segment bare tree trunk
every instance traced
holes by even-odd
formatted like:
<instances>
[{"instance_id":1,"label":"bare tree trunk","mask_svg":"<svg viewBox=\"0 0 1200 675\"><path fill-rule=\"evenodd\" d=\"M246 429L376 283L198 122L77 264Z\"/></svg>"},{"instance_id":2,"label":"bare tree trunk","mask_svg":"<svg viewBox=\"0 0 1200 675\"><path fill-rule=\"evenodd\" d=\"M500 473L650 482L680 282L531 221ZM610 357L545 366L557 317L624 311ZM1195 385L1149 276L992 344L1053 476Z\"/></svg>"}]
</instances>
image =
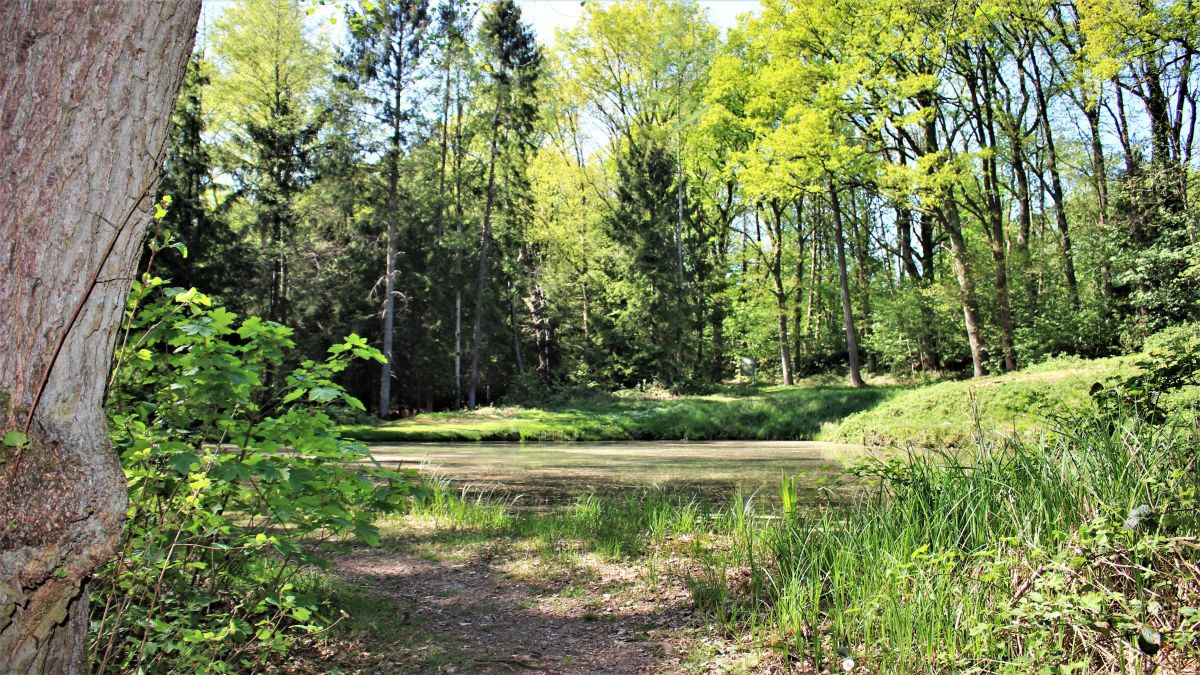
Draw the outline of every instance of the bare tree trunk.
<instances>
[{"instance_id":1,"label":"bare tree trunk","mask_svg":"<svg viewBox=\"0 0 1200 675\"><path fill-rule=\"evenodd\" d=\"M975 288L967 262L967 249L962 229L961 216L952 185L942 189L932 210L938 219L950 242L951 257L959 288L959 297L963 307L965 328L968 336L975 378L984 375L982 336ZM922 154L927 156L939 154L939 148L936 117L930 116L924 122ZM932 223L927 210L922 216L922 230L930 233L925 245L932 245ZM932 98L923 96L919 98L923 106L932 108L935 104ZM931 280L932 258L930 253L930 266L924 270Z\"/></svg>"},{"instance_id":2,"label":"bare tree trunk","mask_svg":"<svg viewBox=\"0 0 1200 675\"><path fill-rule=\"evenodd\" d=\"M812 237L810 265L810 279L805 313L803 334L812 342L819 342L820 336L819 329L814 330L814 312L820 313L818 305L820 301L819 286L821 282L822 268L820 221L820 215L818 212L812 220Z\"/></svg>"},{"instance_id":3,"label":"bare tree trunk","mask_svg":"<svg viewBox=\"0 0 1200 675\"><path fill-rule=\"evenodd\" d=\"M1104 239L1107 235L1108 199L1107 171L1100 129L1100 114L1098 106L1082 109L1089 124L1092 171L1092 182L1097 194L1098 217L1097 228L1103 249ZM1108 256L1104 255L1100 263L1101 293L1103 297L1108 298L1112 296L1112 273Z\"/></svg>"},{"instance_id":4,"label":"bare tree trunk","mask_svg":"<svg viewBox=\"0 0 1200 675\"><path fill-rule=\"evenodd\" d=\"M1037 315L1037 300L1036 287L1030 270L1032 263L1029 247L1032 227L1032 206L1027 164L1023 139L1019 122L1017 122L1013 131L1010 135L1010 144L1012 148L1012 171L1016 180L1016 196L1018 203L1018 224L1015 251L1018 266L1024 268L1025 272L1022 279L1025 289L1028 316L1031 318Z\"/></svg>"},{"instance_id":5,"label":"bare tree trunk","mask_svg":"<svg viewBox=\"0 0 1200 675\"><path fill-rule=\"evenodd\" d=\"M974 284L967 265L967 251L957 204L951 189L939 209L943 222L943 226L950 240L951 256L960 291L960 300L963 306L965 328L967 332L973 364L973 373L975 377L981 377L985 374L981 333L977 302Z\"/></svg>"},{"instance_id":6,"label":"bare tree trunk","mask_svg":"<svg viewBox=\"0 0 1200 675\"><path fill-rule=\"evenodd\" d=\"M513 344L514 356L518 375L523 375L525 370L520 338L520 328L518 319L515 298L514 300L515 288L510 281L508 291L508 300L510 320L510 327Z\"/></svg>"},{"instance_id":7,"label":"bare tree trunk","mask_svg":"<svg viewBox=\"0 0 1200 675\"><path fill-rule=\"evenodd\" d=\"M797 222L796 242L797 246L795 272L795 289L794 293L792 327L793 341L792 355L793 361L793 378L801 368L801 351L803 347L803 341L801 327L803 321L804 277L804 258L805 240L803 222L803 202L802 197L796 200L794 204Z\"/></svg>"},{"instance_id":8,"label":"bare tree trunk","mask_svg":"<svg viewBox=\"0 0 1200 675\"><path fill-rule=\"evenodd\" d=\"M850 387L861 387L865 384L861 377L857 336L851 304L845 248L843 218L838 190L830 181L830 198L835 228L835 240L844 328L846 337L850 380Z\"/></svg>"},{"instance_id":9,"label":"bare tree trunk","mask_svg":"<svg viewBox=\"0 0 1200 675\"><path fill-rule=\"evenodd\" d=\"M856 260L855 277L861 296L860 310L862 318L860 336L871 336L872 326L872 310L871 293L868 269L870 258L868 249L870 221L862 222L869 217L869 213L862 219L855 217L851 218L854 240L854 252ZM874 353L867 352L867 364L868 370L874 371L877 365ZM851 208L853 214L861 213L857 204L856 192L851 190Z\"/></svg>"},{"instance_id":10,"label":"bare tree trunk","mask_svg":"<svg viewBox=\"0 0 1200 675\"><path fill-rule=\"evenodd\" d=\"M768 235L772 248L770 260L763 260L773 286L772 290L776 303L778 348L781 362L781 369L783 384L789 386L793 384L789 347L787 307L786 296L782 279L782 257L784 226L783 221L783 208L777 200L772 200L770 204L772 219L767 225Z\"/></svg>"},{"instance_id":11,"label":"bare tree trunk","mask_svg":"<svg viewBox=\"0 0 1200 675\"><path fill-rule=\"evenodd\" d=\"M462 202L463 182L463 125L464 107L461 89L457 89L456 102L455 143L455 213L456 245L454 267L455 290L454 349L455 410L462 408L462 320L463 280L461 276L463 263L462 234L464 211ZM461 82L456 77L456 88L461 87Z\"/></svg>"},{"instance_id":12,"label":"bare tree trunk","mask_svg":"<svg viewBox=\"0 0 1200 675\"><path fill-rule=\"evenodd\" d=\"M984 224L992 255L1002 348L1004 355L1004 370L1009 371L1016 370L1015 339L1010 296L1008 286L1007 258L1005 249L1006 241L1003 228L1004 212L1000 197L999 174L995 154L983 157L984 198L986 215ZM993 92L990 83L990 77L999 77L999 67L993 66L990 70L984 69L980 71L978 92L982 98L977 102L974 89L971 95L975 106L981 146L996 150L998 146L993 109ZM981 54L978 60L983 61L985 56Z\"/></svg>"},{"instance_id":13,"label":"bare tree trunk","mask_svg":"<svg viewBox=\"0 0 1200 675\"><path fill-rule=\"evenodd\" d=\"M389 197L389 208L391 212L388 217L385 274L385 295L383 315L383 334L382 353L385 360L381 367L381 377L378 407L378 416L386 420L390 415L391 387L391 365L393 357L394 296L395 258L395 241L394 202Z\"/></svg>"},{"instance_id":14,"label":"bare tree trunk","mask_svg":"<svg viewBox=\"0 0 1200 675\"><path fill-rule=\"evenodd\" d=\"M387 419L390 415L391 387L393 347L396 242L396 217L399 206L399 158L402 140L400 111L403 101L403 82L405 66L402 48L395 52L396 85L392 90L391 139L388 165L387 222L387 232L385 274L385 293L383 317L383 339L382 352L385 360L381 367L380 397L378 407L379 418Z\"/></svg>"},{"instance_id":15,"label":"bare tree trunk","mask_svg":"<svg viewBox=\"0 0 1200 675\"><path fill-rule=\"evenodd\" d=\"M447 57L443 65L444 71L441 119L439 188L438 203L438 235L445 233L446 190L450 136L449 132L452 77L454 62L452 58ZM461 401L461 291L458 287L461 270L461 249L456 238L455 261L452 278L455 285L454 336L454 346L453 363L455 390L453 409L457 409ZM461 229L461 216L456 221L456 226Z\"/></svg>"},{"instance_id":16,"label":"bare tree trunk","mask_svg":"<svg viewBox=\"0 0 1200 675\"><path fill-rule=\"evenodd\" d=\"M166 3L92 2L45 3L31 0L0 3L0 141L4 175L0 185L0 333L0 435L19 430L29 438L25 447L0 446L0 669L13 673L86 673L87 600L82 588L89 573L116 551L126 509L125 477L109 442L103 404L114 343L157 182L171 112L191 49L200 0Z\"/></svg>"}]
</instances>

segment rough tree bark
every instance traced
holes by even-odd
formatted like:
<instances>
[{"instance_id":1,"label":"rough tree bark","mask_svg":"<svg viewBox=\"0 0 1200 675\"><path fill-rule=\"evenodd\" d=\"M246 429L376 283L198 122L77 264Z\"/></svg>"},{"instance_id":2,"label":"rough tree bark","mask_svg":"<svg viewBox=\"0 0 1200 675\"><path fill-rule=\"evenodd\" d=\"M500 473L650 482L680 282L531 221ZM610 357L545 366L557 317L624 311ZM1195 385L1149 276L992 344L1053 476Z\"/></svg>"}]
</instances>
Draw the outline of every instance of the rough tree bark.
<instances>
[{"instance_id":1,"label":"rough tree bark","mask_svg":"<svg viewBox=\"0 0 1200 675\"><path fill-rule=\"evenodd\" d=\"M23 431L30 441L23 449L0 445L0 666L6 672L85 673L87 610L84 583L92 569L113 554L119 539L126 506L125 478L109 442L102 406L113 345L157 182L170 114L191 51L200 0L165 3L11 0L0 4L0 221L0 409L4 431Z\"/></svg>"}]
</instances>

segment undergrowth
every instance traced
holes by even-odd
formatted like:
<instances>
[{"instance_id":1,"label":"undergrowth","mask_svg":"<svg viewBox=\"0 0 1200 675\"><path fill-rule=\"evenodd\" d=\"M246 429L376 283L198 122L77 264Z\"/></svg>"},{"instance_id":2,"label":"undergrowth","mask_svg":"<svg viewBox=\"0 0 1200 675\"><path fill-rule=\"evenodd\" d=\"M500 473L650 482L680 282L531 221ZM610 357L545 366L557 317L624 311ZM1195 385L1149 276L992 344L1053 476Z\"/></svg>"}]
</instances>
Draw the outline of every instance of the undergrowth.
<instances>
[{"instance_id":1,"label":"undergrowth","mask_svg":"<svg viewBox=\"0 0 1200 675\"><path fill-rule=\"evenodd\" d=\"M686 580L694 604L713 626L817 670L860 665L873 672L1187 672L1200 666L1200 525L1196 501L1200 478L1197 411L1178 407L1159 415L1164 390L1196 386L1198 360L1167 356L1147 363L1141 373L1093 392L1093 396L1065 414L1047 419L1038 436L981 433L976 442L956 452L923 452L861 461L850 474L860 488L857 498L829 497L820 503L800 503L795 481L782 481L781 508L765 512L743 497L719 509L650 492L621 499L581 498L573 507L553 513L525 513L442 486L414 509L446 528L472 528L494 538L533 539L545 556L571 547L661 570L661 555L687 557ZM667 540L689 544L661 550Z\"/></svg>"},{"instance_id":2,"label":"undergrowth","mask_svg":"<svg viewBox=\"0 0 1200 675\"><path fill-rule=\"evenodd\" d=\"M89 656L95 672L261 672L304 638L327 629L336 615L311 575L331 548L354 540L378 545L378 531L372 521L405 505L415 483L411 476L385 470L373 463L365 446L339 437L331 412L338 404L363 407L332 380L353 360L383 358L356 335L330 348L327 360L284 365L293 346L290 329L255 317L240 319L196 291L177 288L147 273L133 287L112 375L109 411L110 434L128 478L129 504L123 539L116 557L98 570L89 585L91 614Z\"/></svg>"}]
</instances>

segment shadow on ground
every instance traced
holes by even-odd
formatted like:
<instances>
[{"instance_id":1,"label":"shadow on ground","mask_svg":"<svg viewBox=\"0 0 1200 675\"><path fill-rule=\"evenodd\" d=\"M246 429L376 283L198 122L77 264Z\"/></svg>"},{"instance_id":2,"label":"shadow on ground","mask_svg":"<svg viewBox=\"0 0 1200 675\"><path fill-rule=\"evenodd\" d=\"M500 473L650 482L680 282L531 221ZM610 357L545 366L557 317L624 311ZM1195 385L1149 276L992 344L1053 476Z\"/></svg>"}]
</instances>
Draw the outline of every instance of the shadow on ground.
<instances>
[{"instance_id":1,"label":"shadow on ground","mask_svg":"<svg viewBox=\"0 0 1200 675\"><path fill-rule=\"evenodd\" d=\"M421 538L392 541L382 550L359 549L337 560L335 567L343 585L359 596L354 631L362 634L367 649L350 657L343 666L365 672L467 672L628 673L659 672L679 662L671 653L670 635L690 620L690 602L686 589L665 584L656 590L640 589L638 593L621 592L641 584L636 570L617 564L593 566L542 574L536 569L515 573L496 549L475 549L463 559L435 559L418 551Z\"/></svg>"}]
</instances>

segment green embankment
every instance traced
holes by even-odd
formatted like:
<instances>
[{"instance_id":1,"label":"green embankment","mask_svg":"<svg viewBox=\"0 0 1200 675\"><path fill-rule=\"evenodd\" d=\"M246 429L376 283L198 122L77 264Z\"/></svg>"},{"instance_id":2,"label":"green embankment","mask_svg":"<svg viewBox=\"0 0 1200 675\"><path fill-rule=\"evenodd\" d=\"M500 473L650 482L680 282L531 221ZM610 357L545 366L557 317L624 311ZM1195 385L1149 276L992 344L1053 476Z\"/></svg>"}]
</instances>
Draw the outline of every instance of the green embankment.
<instances>
[{"instance_id":1,"label":"green embankment","mask_svg":"<svg viewBox=\"0 0 1200 675\"><path fill-rule=\"evenodd\" d=\"M623 440L823 440L894 446L942 447L963 445L974 437L976 413L984 431L1019 432L1030 430L1037 422L1084 399L1091 384L1131 370L1129 358L1090 359L1059 358L1016 373L974 380L950 381L920 386L877 385L861 389L807 383L792 387L732 387L718 395L655 398L633 395L599 397L577 404L543 408L490 407L471 412L428 413L378 425L350 425L343 428L344 434L368 442L580 441Z\"/></svg>"},{"instance_id":2,"label":"green embankment","mask_svg":"<svg viewBox=\"0 0 1200 675\"><path fill-rule=\"evenodd\" d=\"M1086 399L1092 384L1134 372L1131 358L1119 357L1091 360L1063 357L1010 374L971 380L949 381L900 391L879 405L850 415L823 429L819 439L881 446L914 447L961 447L970 443L981 429L985 433L1016 434L1030 431L1046 420L1074 409Z\"/></svg>"},{"instance_id":3,"label":"green embankment","mask_svg":"<svg viewBox=\"0 0 1200 675\"><path fill-rule=\"evenodd\" d=\"M899 391L893 387L850 388L838 386L816 387L734 387L721 394L658 399L617 395L597 398L578 404L544 408L490 407L472 411L424 414L378 425L355 425L342 428L346 435L370 442L454 441L693 440L763 439L813 439L825 425L877 405Z\"/></svg>"}]
</instances>

